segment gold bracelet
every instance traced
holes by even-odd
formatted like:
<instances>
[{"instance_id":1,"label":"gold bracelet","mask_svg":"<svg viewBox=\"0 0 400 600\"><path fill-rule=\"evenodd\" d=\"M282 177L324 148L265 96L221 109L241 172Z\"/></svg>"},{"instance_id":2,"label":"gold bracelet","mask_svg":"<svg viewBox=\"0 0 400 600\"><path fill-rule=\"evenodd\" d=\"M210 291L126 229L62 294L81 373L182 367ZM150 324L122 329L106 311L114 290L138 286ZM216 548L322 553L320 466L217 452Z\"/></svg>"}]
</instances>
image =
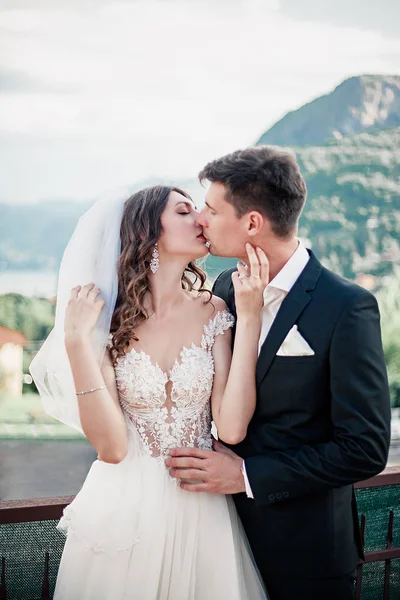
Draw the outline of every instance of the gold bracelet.
<instances>
[{"instance_id":1,"label":"gold bracelet","mask_svg":"<svg viewBox=\"0 0 400 600\"><path fill-rule=\"evenodd\" d=\"M99 387L86 390L78 392L76 392L76 396L88 394L94 392L104 389L108 386L104 385Z\"/></svg>"}]
</instances>

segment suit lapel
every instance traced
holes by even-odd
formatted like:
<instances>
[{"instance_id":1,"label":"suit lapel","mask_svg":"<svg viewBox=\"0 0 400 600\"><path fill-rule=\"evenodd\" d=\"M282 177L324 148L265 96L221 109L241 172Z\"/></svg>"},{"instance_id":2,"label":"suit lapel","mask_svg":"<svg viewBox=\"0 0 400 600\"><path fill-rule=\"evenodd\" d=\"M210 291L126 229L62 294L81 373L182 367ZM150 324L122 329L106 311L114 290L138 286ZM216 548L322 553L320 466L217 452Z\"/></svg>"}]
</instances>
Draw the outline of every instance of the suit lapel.
<instances>
[{"instance_id":1,"label":"suit lapel","mask_svg":"<svg viewBox=\"0 0 400 600\"><path fill-rule=\"evenodd\" d=\"M313 253L309 250L310 256L309 261L292 288L282 303L265 341L262 346L258 359L256 369L256 374L257 386L259 386L269 370L271 363L283 341L290 330L296 322L298 318L311 299L310 293L314 288L322 270L322 266Z\"/></svg>"}]
</instances>

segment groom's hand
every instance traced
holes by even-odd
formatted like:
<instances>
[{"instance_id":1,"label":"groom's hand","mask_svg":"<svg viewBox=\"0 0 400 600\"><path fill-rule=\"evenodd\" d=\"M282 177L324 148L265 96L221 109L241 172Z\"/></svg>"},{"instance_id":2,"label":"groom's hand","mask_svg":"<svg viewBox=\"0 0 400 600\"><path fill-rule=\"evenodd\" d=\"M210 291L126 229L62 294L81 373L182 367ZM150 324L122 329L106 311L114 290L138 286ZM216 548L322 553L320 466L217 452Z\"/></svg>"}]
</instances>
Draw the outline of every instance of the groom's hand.
<instances>
[{"instance_id":1,"label":"groom's hand","mask_svg":"<svg viewBox=\"0 0 400 600\"><path fill-rule=\"evenodd\" d=\"M217 441L213 441L214 451L195 448L178 448L170 450L170 457L165 461L171 476L181 480L180 487L185 490L193 492L205 492L217 494L233 494L245 491L244 477L241 471L243 459ZM195 484L184 480L197 480Z\"/></svg>"}]
</instances>

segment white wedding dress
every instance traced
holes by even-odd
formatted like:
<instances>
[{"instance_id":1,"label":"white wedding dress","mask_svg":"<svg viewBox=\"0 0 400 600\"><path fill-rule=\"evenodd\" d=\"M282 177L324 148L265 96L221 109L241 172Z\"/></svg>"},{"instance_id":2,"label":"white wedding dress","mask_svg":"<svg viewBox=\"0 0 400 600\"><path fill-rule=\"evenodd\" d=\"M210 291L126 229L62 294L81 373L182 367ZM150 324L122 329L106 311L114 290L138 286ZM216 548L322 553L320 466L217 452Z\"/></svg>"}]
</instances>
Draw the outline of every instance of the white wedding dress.
<instances>
[{"instance_id":1,"label":"white wedding dress","mask_svg":"<svg viewBox=\"0 0 400 600\"><path fill-rule=\"evenodd\" d=\"M68 534L56 583L55 600L263 600L267 598L231 497L183 491L169 473L164 462L170 448L183 446L212 449L210 397L212 391L214 367L212 349L215 337L233 325L233 317L227 311L219 312L204 328L201 346L185 347L175 362L169 377L145 353L132 350L118 360L116 375L121 405L125 414L129 435L128 455L118 465L95 461L80 492L66 510L57 528Z\"/></svg>"}]
</instances>

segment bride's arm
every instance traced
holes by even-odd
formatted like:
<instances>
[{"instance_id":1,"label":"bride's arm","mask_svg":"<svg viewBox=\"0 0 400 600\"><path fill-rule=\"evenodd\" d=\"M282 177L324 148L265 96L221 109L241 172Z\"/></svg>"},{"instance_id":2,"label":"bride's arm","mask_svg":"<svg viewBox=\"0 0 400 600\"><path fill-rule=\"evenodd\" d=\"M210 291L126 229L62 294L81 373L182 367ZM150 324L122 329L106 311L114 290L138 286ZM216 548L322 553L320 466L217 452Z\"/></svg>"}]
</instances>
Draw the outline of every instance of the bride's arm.
<instances>
[{"instance_id":1,"label":"bride's arm","mask_svg":"<svg viewBox=\"0 0 400 600\"><path fill-rule=\"evenodd\" d=\"M107 349L101 367L98 363L91 344L90 335L103 306L103 302L96 299L99 292L92 285L74 289L71 294L71 299L66 312L65 325L65 344L73 376L76 391L83 391L106 386L106 388L86 394L77 396L81 423L84 434L97 451L99 459L105 462L118 463L123 459L127 451L127 428L119 402L114 369L109 352Z\"/></svg>"},{"instance_id":2,"label":"bride's arm","mask_svg":"<svg viewBox=\"0 0 400 600\"><path fill-rule=\"evenodd\" d=\"M229 444L237 444L245 438L248 425L254 413L256 402L256 386L255 375L257 356L257 349L260 332L260 318L242 319L238 317L233 355L231 349L231 331L227 332L222 336L217 337L214 344L213 351L215 370L212 398L212 407L213 419L217 429L219 439Z\"/></svg>"},{"instance_id":3,"label":"bride's arm","mask_svg":"<svg viewBox=\"0 0 400 600\"><path fill-rule=\"evenodd\" d=\"M253 415L256 404L256 365L258 354L258 347L261 325L261 312L263 304L263 291L268 282L268 262L264 253L258 249L256 253L251 246L248 250L250 267L246 270L239 264L237 273L232 274L235 291L235 296L237 315L237 322L233 353L231 353L231 334L217 337L214 344L213 351L215 371L212 399L212 407L213 419L217 429L219 438L229 444L237 444L245 438L248 425Z\"/></svg>"}]
</instances>

